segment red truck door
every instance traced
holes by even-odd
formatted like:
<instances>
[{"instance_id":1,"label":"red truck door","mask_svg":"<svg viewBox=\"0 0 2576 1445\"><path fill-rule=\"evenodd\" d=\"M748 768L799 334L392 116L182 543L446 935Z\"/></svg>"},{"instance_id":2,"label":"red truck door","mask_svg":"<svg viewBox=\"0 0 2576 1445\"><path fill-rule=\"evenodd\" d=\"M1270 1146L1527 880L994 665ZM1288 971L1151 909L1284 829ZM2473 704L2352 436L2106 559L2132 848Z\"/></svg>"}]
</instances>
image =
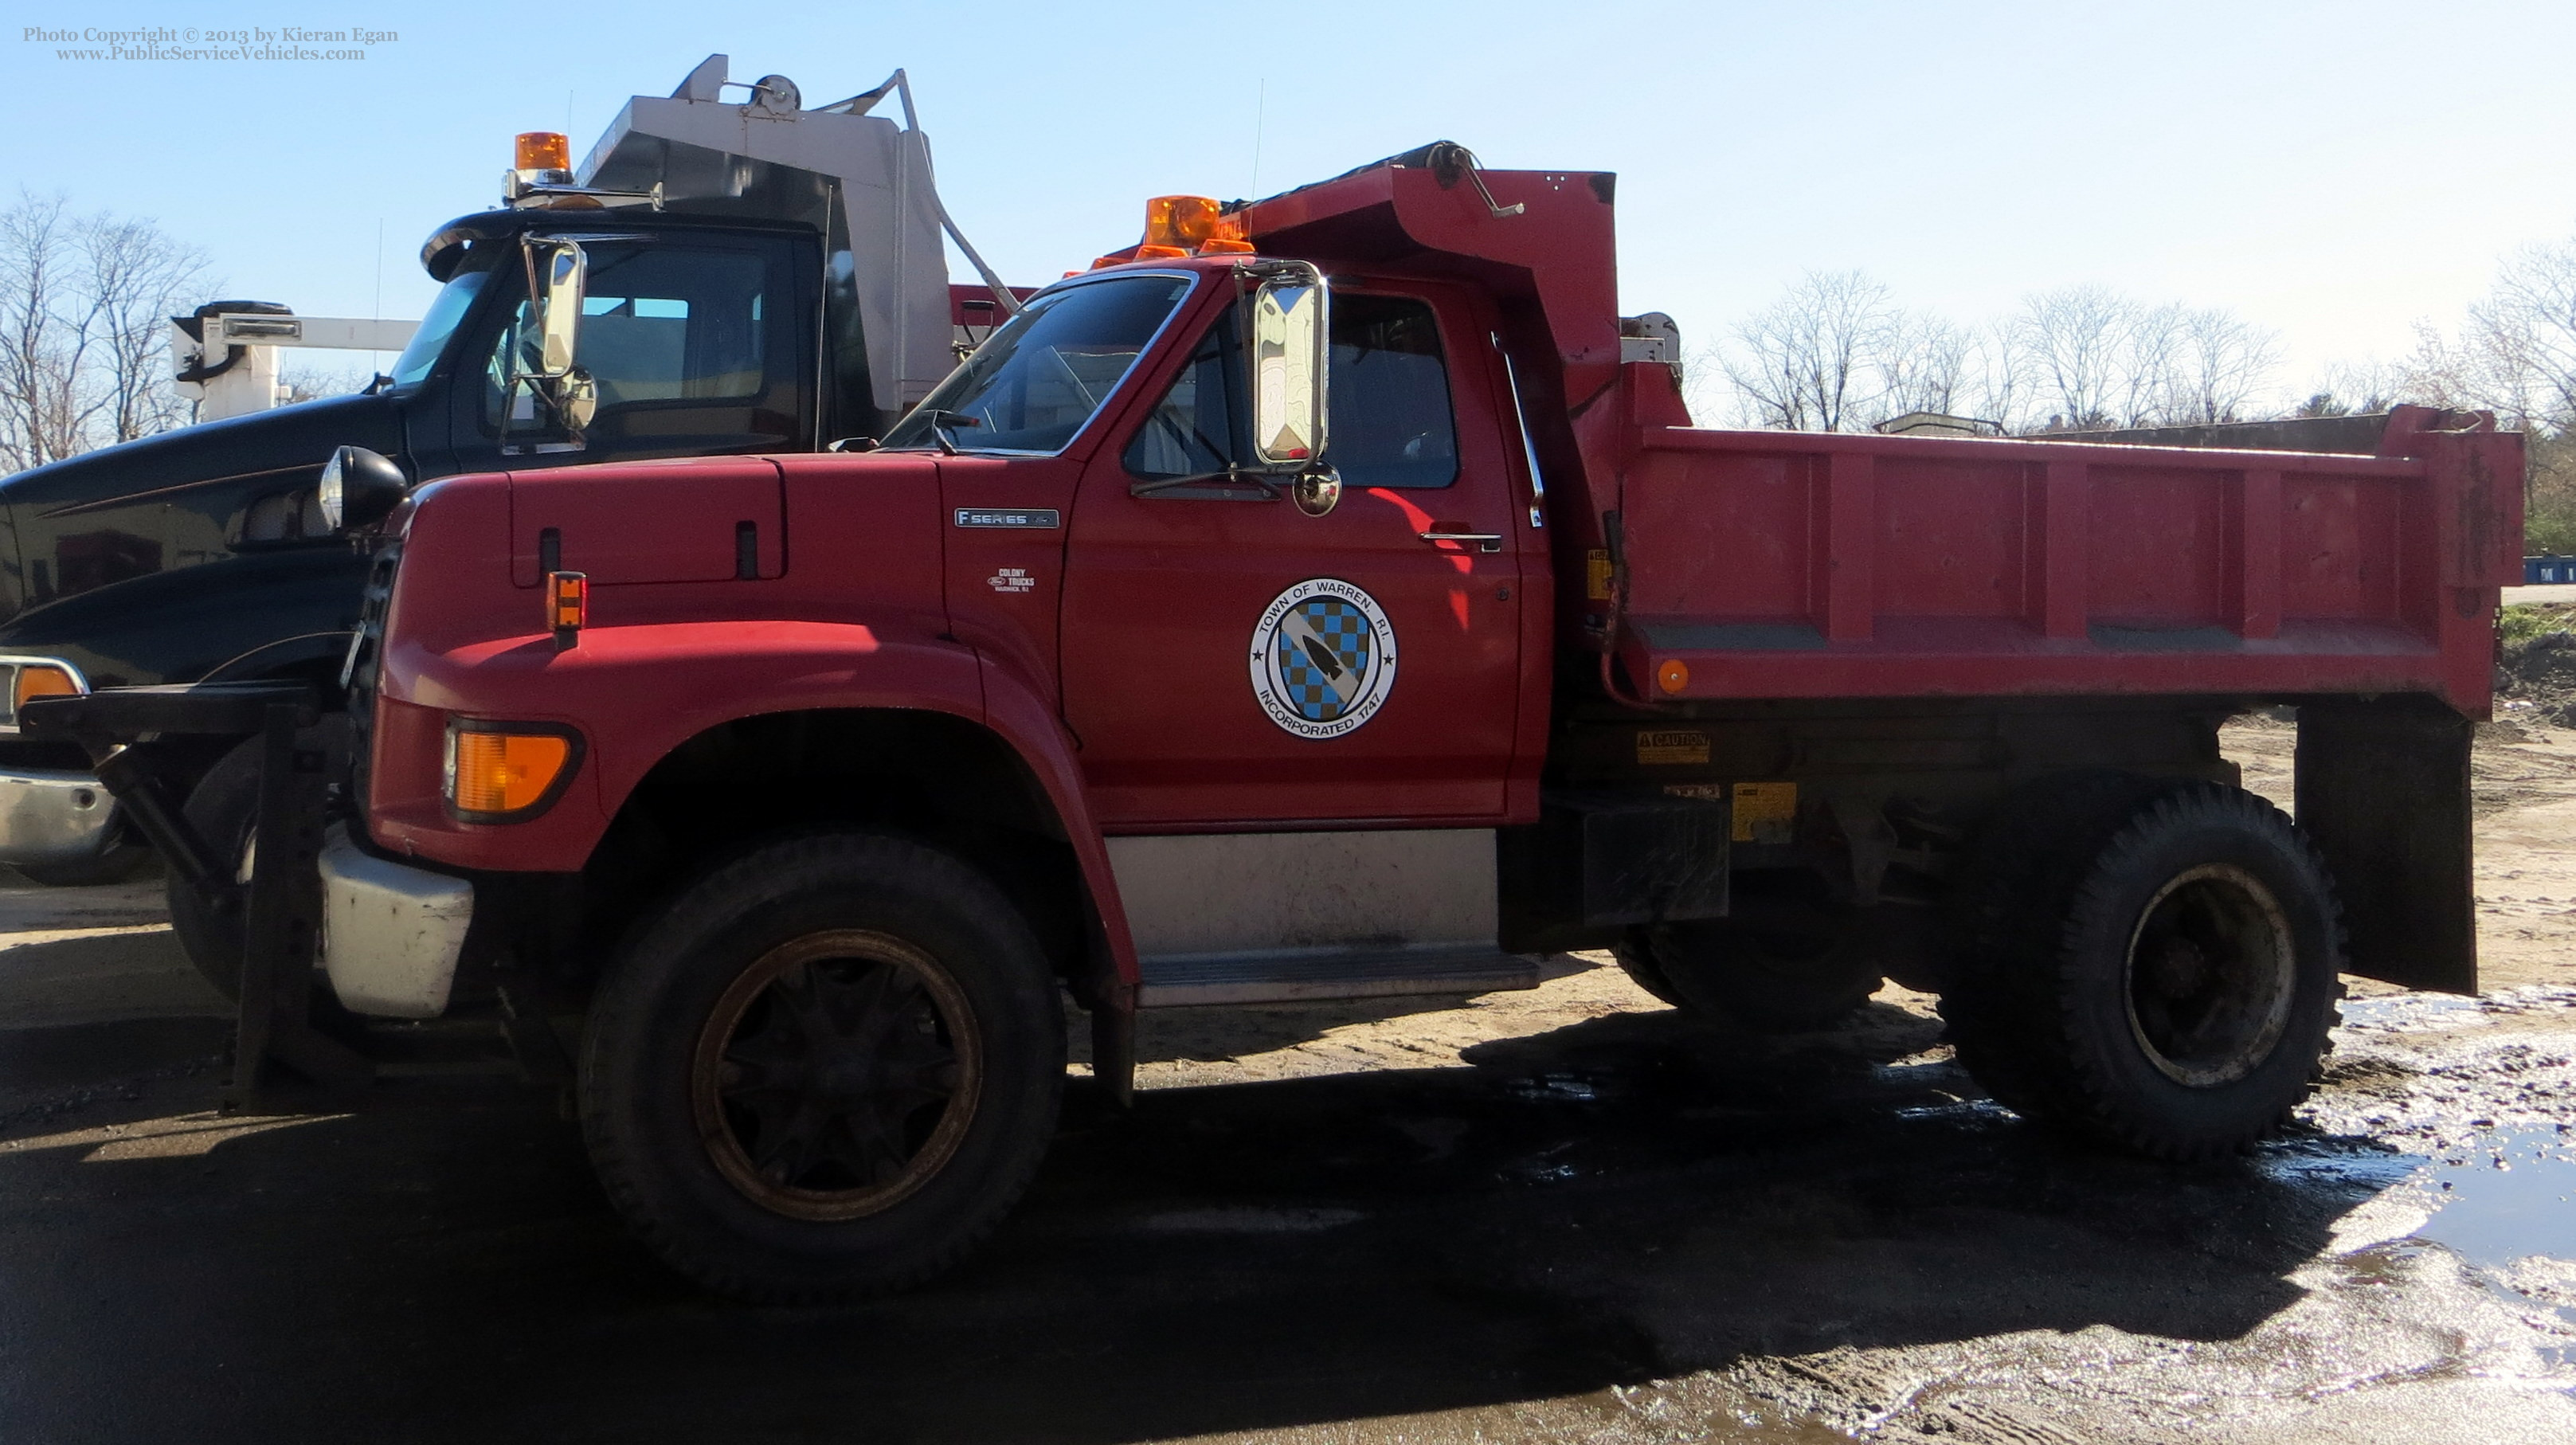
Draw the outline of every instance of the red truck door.
<instances>
[{"instance_id":1,"label":"red truck door","mask_svg":"<svg viewBox=\"0 0 2576 1445\"><path fill-rule=\"evenodd\" d=\"M1245 404L1234 311L1216 317L1150 408L1090 461L1072 512L1061 646L1065 708L1102 823L1129 832L1169 825L1368 820L1494 823L1503 813L1518 697L1520 564L1508 459L1482 368L1490 354L1466 297L1429 285L1401 292L1334 290L1327 457L1346 482L1340 506L1319 519L1242 482L1193 484L1241 454Z\"/></svg>"}]
</instances>

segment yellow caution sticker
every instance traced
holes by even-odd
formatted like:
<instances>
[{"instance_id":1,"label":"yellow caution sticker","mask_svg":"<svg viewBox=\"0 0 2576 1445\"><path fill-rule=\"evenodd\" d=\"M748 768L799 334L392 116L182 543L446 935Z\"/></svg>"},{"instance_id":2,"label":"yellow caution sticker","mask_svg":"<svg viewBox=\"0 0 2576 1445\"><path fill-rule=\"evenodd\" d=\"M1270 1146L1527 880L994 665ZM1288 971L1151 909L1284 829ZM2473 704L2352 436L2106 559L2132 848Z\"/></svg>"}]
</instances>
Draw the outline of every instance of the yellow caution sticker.
<instances>
[{"instance_id":1,"label":"yellow caution sticker","mask_svg":"<svg viewBox=\"0 0 2576 1445\"><path fill-rule=\"evenodd\" d=\"M1732 786L1731 838L1735 842L1769 844L1791 843L1797 806L1797 784L1789 781L1769 782L1739 782Z\"/></svg>"},{"instance_id":2,"label":"yellow caution sticker","mask_svg":"<svg viewBox=\"0 0 2576 1445\"><path fill-rule=\"evenodd\" d=\"M1586 596L1588 600L1607 601L1611 599L1612 591L1613 571L1609 553L1604 549L1590 549L1586 555Z\"/></svg>"},{"instance_id":3,"label":"yellow caution sticker","mask_svg":"<svg viewBox=\"0 0 2576 1445\"><path fill-rule=\"evenodd\" d=\"M1706 765L1709 760L1710 742L1708 734L1693 730L1645 730L1636 734L1636 762L1641 765Z\"/></svg>"}]
</instances>

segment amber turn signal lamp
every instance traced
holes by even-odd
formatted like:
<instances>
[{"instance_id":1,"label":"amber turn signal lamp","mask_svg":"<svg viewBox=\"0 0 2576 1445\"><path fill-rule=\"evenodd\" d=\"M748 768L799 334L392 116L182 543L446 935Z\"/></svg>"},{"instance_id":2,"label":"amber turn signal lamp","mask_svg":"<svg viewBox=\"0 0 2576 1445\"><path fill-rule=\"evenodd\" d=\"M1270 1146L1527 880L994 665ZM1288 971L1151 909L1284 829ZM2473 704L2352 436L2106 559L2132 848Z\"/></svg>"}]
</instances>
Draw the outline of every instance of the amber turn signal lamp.
<instances>
[{"instance_id":1,"label":"amber turn signal lamp","mask_svg":"<svg viewBox=\"0 0 2576 1445\"><path fill-rule=\"evenodd\" d=\"M553 634L557 650L566 650L576 645L579 631L586 623L587 603L587 574L570 571L554 571L546 574L544 579L545 625Z\"/></svg>"},{"instance_id":2,"label":"amber turn signal lamp","mask_svg":"<svg viewBox=\"0 0 2576 1445\"><path fill-rule=\"evenodd\" d=\"M1690 671L1686 663L1674 658L1661 664L1657 672L1657 683L1665 693L1679 693L1689 686Z\"/></svg>"},{"instance_id":3,"label":"amber turn signal lamp","mask_svg":"<svg viewBox=\"0 0 2576 1445\"><path fill-rule=\"evenodd\" d=\"M13 703L15 708L22 708L33 698L52 696L77 695L80 689L68 672L56 666L29 665L19 668L15 682Z\"/></svg>"},{"instance_id":4,"label":"amber turn signal lamp","mask_svg":"<svg viewBox=\"0 0 2576 1445\"><path fill-rule=\"evenodd\" d=\"M535 724L495 724L452 719L447 733L444 778L446 800L460 819L483 822L511 821L531 816L550 802L569 778L579 750L575 734Z\"/></svg>"},{"instance_id":5,"label":"amber turn signal lamp","mask_svg":"<svg viewBox=\"0 0 2576 1445\"><path fill-rule=\"evenodd\" d=\"M522 171L569 171L568 138L564 133L539 131L518 134L515 138L514 153L515 169Z\"/></svg>"}]
</instances>

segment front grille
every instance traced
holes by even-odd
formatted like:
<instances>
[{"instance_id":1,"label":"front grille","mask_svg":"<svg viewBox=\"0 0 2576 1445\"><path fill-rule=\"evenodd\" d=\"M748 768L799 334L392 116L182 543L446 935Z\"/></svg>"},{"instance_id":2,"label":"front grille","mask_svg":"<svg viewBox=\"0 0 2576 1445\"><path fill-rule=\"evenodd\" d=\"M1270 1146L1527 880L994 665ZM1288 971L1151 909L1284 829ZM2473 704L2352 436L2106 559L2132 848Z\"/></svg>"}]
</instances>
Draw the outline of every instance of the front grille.
<instances>
[{"instance_id":1,"label":"front grille","mask_svg":"<svg viewBox=\"0 0 2576 1445\"><path fill-rule=\"evenodd\" d=\"M362 817L366 808L368 770L370 763L374 705L379 686L386 622L403 544L398 536L379 549L371 562L350 652L344 662L342 678L352 733L352 805Z\"/></svg>"}]
</instances>

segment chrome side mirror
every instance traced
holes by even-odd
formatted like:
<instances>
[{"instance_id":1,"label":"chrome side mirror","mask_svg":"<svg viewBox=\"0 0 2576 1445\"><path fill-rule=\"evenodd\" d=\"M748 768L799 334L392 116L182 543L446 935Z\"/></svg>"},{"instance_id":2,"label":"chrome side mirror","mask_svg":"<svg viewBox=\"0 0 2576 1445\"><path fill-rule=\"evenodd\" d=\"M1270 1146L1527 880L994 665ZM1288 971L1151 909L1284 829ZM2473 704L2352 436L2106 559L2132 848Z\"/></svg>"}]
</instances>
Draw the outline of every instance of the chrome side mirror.
<instances>
[{"instance_id":1,"label":"chrome side mirror","mask_svg":"<svg viewBox=\"0 0 2576 1445\"><path fill-rule=\"evenodd\" d=\"M1262 280L1253 297L1251 325L1252 444L1256 462L1267 467L1311 470L1326 445L1328 345L1327 294L1322 276L1310 263L1281 264Z\"/></svg>"},{"instance_id":2,"label":"chrome side mirror","mask_svg":"<svg viewBox=\"0 0 2576 1445\"><path fill-rule=\"evenodd\" d=\"M316 501L325 524L332 532L369 525L390 513L409 492L409 484L397 463L381 454L358 446L341 446L323 467L317 487Z\"/></svg>"},{"instance_id":3,"label":"chrome side mirror","mask_svg":"<svg viewBox=\"0 0 2576 1445\"><path fill-rule=\"evenodd\" d=\"M536 354L521 374L532 380L550 380L566 376L572 371L586 285L586 252L573 240L532 237L526 241L524 251L536 331Z\"/></svg>"}]
</instances>

